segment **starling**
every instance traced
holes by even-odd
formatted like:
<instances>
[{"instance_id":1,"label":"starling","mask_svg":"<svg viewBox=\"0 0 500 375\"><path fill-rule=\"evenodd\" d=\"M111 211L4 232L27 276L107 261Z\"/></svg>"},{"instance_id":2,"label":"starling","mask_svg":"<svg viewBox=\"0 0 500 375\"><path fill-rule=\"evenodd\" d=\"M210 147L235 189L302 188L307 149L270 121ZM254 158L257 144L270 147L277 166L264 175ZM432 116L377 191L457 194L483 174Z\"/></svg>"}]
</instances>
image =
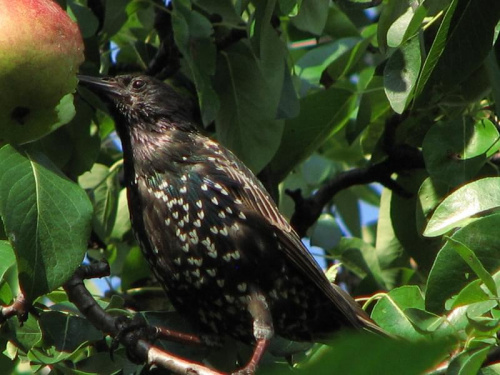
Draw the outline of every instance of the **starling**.
<instances>
[{"instance_id":1,"label":"starling","mask_svg":"<svg viewBox=\"0 0 500 375\"><path fill-rule=\"evenodd\" d=\"M201 133L192 120L184 99L171 87L149 76L124 75L111 78L79 77L81 82L101 96L109 105L123 149L125 180L133 230L144 255L175 308L202 332L217 336L227 334L241 341L255 345L251 360L239 373L253 373L274 334L296 341L320 341L343 327L380 331L354 300L339 288L331 284L257 178L231 151Z\"/></svg>"}]
</instances>

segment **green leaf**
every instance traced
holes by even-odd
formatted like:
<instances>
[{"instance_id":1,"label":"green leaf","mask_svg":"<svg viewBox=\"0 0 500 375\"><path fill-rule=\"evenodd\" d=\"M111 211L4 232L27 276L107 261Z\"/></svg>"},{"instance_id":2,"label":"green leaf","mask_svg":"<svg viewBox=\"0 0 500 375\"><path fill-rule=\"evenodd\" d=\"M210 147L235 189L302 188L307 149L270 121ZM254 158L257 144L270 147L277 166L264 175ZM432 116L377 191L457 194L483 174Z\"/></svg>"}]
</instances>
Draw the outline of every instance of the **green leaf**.
<instances>
[{"instance_id":1,"label":"green leaf","mask_svg":"<svg viewBox=\"0 0 500 375\"><path fill-rule=\"evenodd\" d=\"M44 106L40 108L31 108L24 121L21 127L18 122L12 120L11 116L0 112L0 123L3 123L0 127L0 145L9 142L16 144L21 144L37 140L66 124L71 121L75 114L75 108L73 102L73 94L67 94L61 98L58 104L53 108L48 108Z\"/></svg>"},{"instance_id":2,"label":"green leaf","mask_svg":"<svg viewBox=\"0 0 500 375\"><path fill-rule=\"evenodd\" d=\"M478 375L500 375L500 364L497 363L486 367L482 367L478 373Z\"/></svg>"},{"instance_id":3,"label":"green leaf","mask_svg":"<svg viewBox=\"0 0 500 375\"><path fill-rule=\"evenodd\" d=\"M330 2L329 0L317 0L313 1L303 1L300 7L299 13L296 17L292 18L292 24L296 27L300 29L311 33L317 35L321 34L325 26L327 20L328 14L328 10Z\"/></svg>"},{"instance_id":4,"label":"green leaf","mask_svg":"<svg viewBox=\"0 0 500 375\"><path fill-rule=\"evenodd\" d=\"M417 218L416 223L419 233L422 233L425 228L428 220L436 208L449 191L448 185L444 182L438 180L434 181L430 178L426 178L422 183L419 189L418 193L417 210L416 214Z\"/></svg>"},{"instance_id":5,"label":"green leaf","mask_svg":"<svg viewBox=\"0 0 500 375\"><path fill-rule=\"evenodd\" d=\"M212 86L211 80L215 73L216 51L212 36L213 30L210 21L201 14L191 8L191 1L183 0L173 0L172 25L174 32L174 39L186 62L190 71L197 89L199 103L202 113L202 120L205 125L211 123L215 118L220 105L218 97Z\"/></svg>"},{"instance_id":6,"label":"green leaf","mask_svg":"<svg viewBox=\"0 0 500 375\"><path fill-rule=\"evenodd\" d=\"M270 88L257 62L251 54L248 48L240 44L232 48L221 52L220 59L217 64L216 85L216 90L220 98L221 106L216 119L217 134L219 141L234 152L255 172L259 172L271 159L279 147L284 125L283 121L275 120L281 91L277 92L276 99L268 98Z\"/></svg>"},{"instance_id":7,"label":"green leaf","mask_svg":"<svg viewBox=\"0 0 500 375\"><path fill-rule=\"evenodd\" d=\"M420 70L421 65L420 46L419 38L415 37L409 40L392 54L384 69L384 86L385 92L393 109L397 113L401 113L405 110L411 99Z\"/></svg>"},{"instance_id":8,"label":"green leaf","mask_svg":"<svg viewBox=\"0 0 500 375\"><path fill-rule=\"evenodd\" d=\"M445 301L462 290L467 284L476 279L475 275L470 267L456 251L448 241L439 252L427 280L426 305L427 310L438 313L442 312L445 305ZM462 243L472 250L487 272L492 272L500 269L500 239L497 234L498 228L500 224L500 215L495 214L479 219L471 223L454 233L452 237L453 239Z\"/></svg>"},{"instance_id":9,"label":"green leaf","mask_svg":"<svg viewBox=\"0 0 500 375\"><path fill-rule=\"evenodd\" d=\"M498 61L493 50L492 50L485 61L485 68L487 72L489 82L491 86L493 99L497 107L500 102L500 69Z\"/></svg>"},{"instance_id":10,"label":"green leaf","mask_svg":"<svg viewBox=\"0 0 500 375\"><path fill-rule=\"evenodd\" d=\"M318 246L324 249L330 249L337 245L340 240L341 236L341 232L339 227L335 219L332 215L324 213L320 216L313 229L311 240L311 246Z\"/></svg>"},{"instance_id":11,"label":"green leaf","mask_svg":"<svg viewBox=\"0 0 500 375\"><path fill-rule=\"evenodd\" d=\"M410 0L401 0L399 1L390 1L383 7L378 24L377 30L377 34L378 44L383 53L387 50L388 42L387 43L389 29L393 26L394 22L396 21L407 12L411 7Z\"/></svg>"},{"instance_id":12,"label":"green leaf","mask_svg":"<svg viewBox=\"0 0 500 375\"><path fill-rule=\"evenodd\" d=\"M470 283L463 288L458 295L453 297L449 300L445 306L447 310L452 310L458 307L468 305L479 302L486 301L490 300L491 296L486 293L481 286L483 282L479 279Z\"/></svg>"},{"instance_id":13,"label":"green leaf","mask_svg":"<svg viewBox=\"0 0 500 375\"><path fill-rule=\"evenodd\" d=\"M436 315L419 308L408 308L404 310L405 317L406 316L417 330L424 332L434 332L439 329L445 318Z\"/></svg>"},{"instance_id":14,"label":"green leaf","mask_svg":"<svg viewBox=\"0 0 500 375\"><path fill-rule=\"evenodd\" d=\"M113 353L113 360L110 360L109 353L93 351L91 355L86 358L85 357L74 364L76 368L71 368L67 374L68 375L101 375L105 374L113 375L122 373L127 374L139 374L144 366L135 364L130 361L124 351L118 350Z\"/></svg>"},{"instance_id":15,"label":"green leaf","mask_svg":"<svg viewBox=\"0 0 500 375\"><path fill-rule=\"evenodd\" d=\"M403 337L409 340L416 340L425 336L413 326L412 320L405 312L406 309L417 309L424 310L424 298L418 286L403 286L392 290L377 302L373 310L371 315L378 325L388 332L400 337Z\"/></svg>"},{"instance_id":16,"label":"green leaf","mask_svg":"<svg viewBox=\"0 0 500 375\"><path fill-rule=\"evenodd\" d=\"M349 50L344 53L337 59L330 64L327 68L327 72L330 78L334 81L339 80L347 76L353 72L357 74L357 71L354 71L361 59L366 55L366 51L368 47L371 43L373 39L372 35L363 38Z\"/></svg>"},{"instance_id":17,"label":"green leaf","mask_svg":"<svg viewBox=\"0 0 500 375\"><path fill-rule=\"evenodd\" d=\"M118 201L118 180L117 173L104 165L96 163L90 172L85 173L79 177L78 181L81 187L86 190L93 204L94 210L92 226L97 235L103 240L107 240L111 234L114 227L117 213Z\"/></svg>"},{"instance_id":18,"label":"green leaf","mask_svg":"<svg viewBox=\"0 0 500 375\"><path fill-rule=\"evenodd\" d=\"M210 0L194 0L197 6L202 8L209 14L216 14L222 17L224 24L229 24L233 26L240 26L242 21L241 17L239 17L236 11L235 6L231 0L220 0L216 1Z\"/></svg>"},{"instance_id":19,"label":"green leaf","mask_svg":"<svg viewBox=\"0 0 500 375\"><path fill-rule=\"evenodd\" d=\"M47 158L40 153L18 150L10 146L4 146L0 151L0 212L10 241L13 246L17 259L20 284L27 298L31 300L60 286L69 278L81 262L87 247L87 240L89 236L92 207L84 191L74 183L63 177Z\"/></svg>"},{"instance_id":20,"label":"green leaf","mask_svg":"<svg viewBox=\"0 0 500 375\"><path fill-rule=\"evenodd\" d=\"M421 24L425 16L427 11L425 6L421 5L415 9L411 6L408 7L405 12L397 19L396 19L387 32L387 43L389 47L398 47L414 35L421 26Z\"/></svg>"},{"instance_id":21,"label":"green leaf","mask_svg":"<svg viewBox=\"0 0 500 375\"><path fill-rule=\"evenodd\" d=\"M39 343L42 338L42 333L40 329L39 324L37 320L34 316L30 315L27 320L21 327L16 319L9 319L7 323L8 327L8 331L6 335L16 346L26 353L36 345Z\"/></svg>"},{"instance_id":22,"label":"green leaf","mask_svg":"<svg viewBox=\"0 0 500 375\"><path fill-rule=\"evenodd\" d=\"M329 35L336 39L345 37L360 36L360 32L354 22L350 19L348 14L342 10L336 3L331 3L330 6L327 21L325 26L324 33Z\"/></svg>"},{"instance_id":23,"label":"green leaf","mask_svg":"<svg viewBox=\"0 0 500 375\"><path fill-rule=\"evenodd\" d=\"M352 143L362 132L368 125L376 121L390 110L390 104L386 95L383 83L383 77L377 76L373 76L369 83L362 94L358 110L356 121L348 123L346 130L346 135L349 142Z\"/></svg>"},{"instance_id":24,"label":"green leaf","mask_svg":"<svg viewBox=\"0 0 500 375\"><path fill-rule=\"evenodd\" d=\"M497 288L492 276L488 273L474 253L473 251L464 244L457 240L452 238L446 238L451 246L462 258L476 274L483 282L494 296L498 296Z\"/></svg>"},{"instance_id":25,"label":"green leaf","mask_svg":"<svg viewBox=\"0 0 500 375\"><path fill-rule=\"evenodd\" d=\"M362 39L358 37L346 37L333 42L324 44L317 47L308 52L298 60L295 66L299 77L314 85L318 85L320 81L323 71L331 64L345 54L352 50Z\"/></svg>"},{"instance_id":26,"label":"green leaf","mask_svg":"<svg viewBox=\"0 0 500 375\"><path fill-rule=\"evenodd\" d=\"M279 148L268 167L269 171L269 175L273 176L276 182L280 182L295 166L307 157L327 140L331 136L340 130L347 122L356 96L348 90L331 87L330 89L309 95L302 99L300 103L301 110L299 116L293 119L287 120Z\"/></svg>"},{"instance_id":27,"label":"green leaf","mask_svg":"<svg viewBox=\"0 0 500 375\"><path fill-rule=\"evenodd\" d=\"M483 317L469 318L469 320L470 326L477 331L487 333L496 333L499 329L499 327L500 319L492 318L491 318L487 316L481 316Z\"/></svg>"},{"instance_id":28,"label":"green leaf","mask_svg":"<svg viewBox=\"0 0 500 375\"><path fill-rule=\"evenodd\" d=\"M446 183L450 186L455 186L473 178L486 161L486 157L497 147L498 137L498 132L488 119L474 123L468 118L458 117L447 122L434 124L426 135L422 145L423 155L428 172L433 180L439 180Z\"/></svg>"},{"instance_id":29,"label":"green leaf","mask_svg":"<svg viewBox=\"0 0 500 375\"><path fill-rule=\"evenodd\" d=\"M473 350L468 350L460 353L455 357L452 360L449 365L446 373L449 375L460 375L477 374L479 370L487 355L491 348L487 346L482 348Z\"/></svg>"},{"instance_id":30,"label":"green leaf","mask_svg":"<svg viewBox=\"0 0 500 375\"><path fill-rule=\"evenodd\" d=\"M0 243L0 285L4 281L3 279L5 274L8 270L10 268L15 265L15 255L11 245L8 241L1 240Z\"/></svg>"},{"instance_id":31,"label":"green leaf","mask_svg":"<svg viewBox=\"0 0 500 375\"><path fill-rule=\"evenodd\" d=\"M357 237L361 237L361 211L359 203L359 197L354 193L354 189L347 189L349 190L344 190L335 195L334 200L335 207L343 222L349 231L352 236Z\"/></svg>"},{"instance_id":32,"label":"green leaf","mask_svg":"<svg viewBox=\"0 0 500 375\"><path fill-rule=\"evenodd\" d=\"M0 354L0 368L7 374L13 374L17 373L16 368L18 364L17 362L9 358L5 355L4 354Z\"/></svg>"},{"instance_id":33,"label":"green leaf","mask_svg":"<svg viewBox=\"0 0 500 375\"><path fill-rule=\"evenodd\" d=\"M75 106L77 110L75 117L65 126L58 129L50 134L35 142L30 144L30 150L36 149L44 154L60 169L66 171L69 178L74 179L85 171L89 170L97 157L100 149L100 138L95 126L91 126L91 122L94 111L87 103L78 96L75 99Z\"/></svg>"},{"instance_id":34,"label":"green leaf","mask_svg":"<svg viewBox=\"0 0 500 375\"><path fill-rule=\"evenodd\" d=\"M340 243L329 252L338 259L348 268L364 280L363 284L357 292L362 293L372 293L381 289L386 289L386 285L377 255L372 246L357 238L341 238Z\"/></svg>"},{"instance_id":35,"label":"green leaf","mask_svg":"<svg viewBox=\"0 0 500 375\"><path fill-rule=\"evenodd\" d=\"M398 226L398 223L393 225L391 215L393 197L393 193L388 189L383 189L380 202L379 217L377 228L376 241L376 253L379 259L382 269L399 269L407 265L408 259L408 254L405 254L405 250L395 232ZM389 287L394 287L398 275L392 275L393 280L385 280Z\"/></svg>"},{"instance_id":36,"label":"green leaf","mask_svg":"<svg viewBox=\"0 0 500 375\"><path fill-rule=\"evenodd\" d=\"M411 342L404 340L388 340L376 335L354 333L347 335L341 335L332 341L331 345L319 347L306 362L297 365L297 374L329 375L334 374L366 375L368 370L370 374L398 375L402 374L409 375L418 375L433 367L441 360L447 356L450 345L442 341L431 342Z\"/></svg>"},{"instance_id":37,"label":"green leaf","mask_svg":"<svg viewBox=\"0 0 500 375\"><path fill-rule=\"evenodd\" d=\"M111 237L115 239L122 239L123 237L131 228L130 216L128 206L127 192L126 189L122 189L119 193L117 210L116 215L116 219L111 233Z\"/></svg>"},{"instance_id":38,"label":"green leaf","mask_svg":"<svg viewBox=\"0 0 500 375\"><path fill-rule=\"evenodd\" d=\"M462 226L469 221L471 217L488 211L495 208L500 207L500 177L488 177L470 183L460 188L444 199L435 210L428 223L423 234L428 237L440 236L454 228Z\"/></svg>"},{"instance_id":39,"label":"green leaf","mask_svg":"<svg viewBox=\"0 0 500 375\"><path fill-rule=\"evenodd\" d=\"M44 335L45 344L54 345L57 351L66 351L73 352L86 341L96 341L102 339L104 334L97 329L87 320L80 317L73 316L55 311L49 311L42 314L40 318L40 326Z\"/></svg>"},{"instance_id":40,"label":"green leaf","mask_svg":"<svg viewBox=\"0 0 500 375\"><path fill-rule=\"evenodd\" d=\"M429 93L436 89L447 91L458 86L470 76L482 63L490 52L493 41L494 29L500 17L500 3L496 0L453 0L447 10L425 62L417 86L415 95L424 101L429 100Z\"/></svg>"},{"instance_id":41,"label":"green leaf","mask_svg":"<svg viewBox=\"0 0 500 375\"><path fill-rule=\"evenodd\" d=\"M73 0L66 1L69 8L74 15L78 23L83 38L88 38L94 35L98 29L99 23L97 18L88 7L83 6L79 4Z\"/></svg>"},{"instance_id":42,"label":"green leaf","mask_svg":"<svg viewBox=\"0 0 500 375\"><path fill-rule=\"evenodd\" d=\"M105 8L104 23L101 32L106 34L107 38L109 38L117 33L125 23L127 20L127 14L125 10L129 0L105 0Z\"/></svg>"},{"instance_id":43,"label":"green leaf","mask_svg":"<svg viewBox=\"0 0 500 375\"><path fill-rule=\"evenodd\" d=\"M277 110L277 119L288 119L293 118L298 116L300 112L300 102L292 80L292 76L287 66L284 70L284 77L282 90Z\"/></svg>"},{"instance_id":44,"label":"green leaf","mask_svg":"<svg viewBox=\"0 0 500 375\"><path fill-rule=\"evenodd\" d=\"M2 281L0 284L0 304L5 305L9 304L10 303L14 300L14 294L10 286L7 282Z\"/></svg>"},{"instance_id":45,"label":"green leaf","mask_svg":"<svg viewBox=\"0 0 500 375\"><path fill-rule=\"evenodd\" d=\"M139 247L135 246L129 251L125 260L121 274L121 284L122 290L126 291L127 289L131 288L136 281L150 277L151 273L149 266L146 262L142 253Z\"/></svg>"}]
</instances>

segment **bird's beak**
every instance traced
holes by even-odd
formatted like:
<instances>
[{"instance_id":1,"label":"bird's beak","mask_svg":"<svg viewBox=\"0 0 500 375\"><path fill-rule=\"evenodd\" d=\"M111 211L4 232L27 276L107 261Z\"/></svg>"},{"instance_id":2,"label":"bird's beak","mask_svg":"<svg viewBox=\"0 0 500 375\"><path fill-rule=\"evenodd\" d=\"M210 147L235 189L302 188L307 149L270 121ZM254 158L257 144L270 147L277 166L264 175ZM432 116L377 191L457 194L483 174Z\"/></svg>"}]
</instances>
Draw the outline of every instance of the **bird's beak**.
<instances>
[{"instance_id":1,"label":"bird's beak","mask_svg":"<svg viewBox=\"0 0 500 375\"><path fill-rule=\"evenodd\" d=\"M82 75L78 75L77 77L82 84L87 87L92 91L96 93L103 94L109 97L119 97L123 96L123 89L117 80L113 78L109 77L97 77Z\"/></svg>"}]
</instances>

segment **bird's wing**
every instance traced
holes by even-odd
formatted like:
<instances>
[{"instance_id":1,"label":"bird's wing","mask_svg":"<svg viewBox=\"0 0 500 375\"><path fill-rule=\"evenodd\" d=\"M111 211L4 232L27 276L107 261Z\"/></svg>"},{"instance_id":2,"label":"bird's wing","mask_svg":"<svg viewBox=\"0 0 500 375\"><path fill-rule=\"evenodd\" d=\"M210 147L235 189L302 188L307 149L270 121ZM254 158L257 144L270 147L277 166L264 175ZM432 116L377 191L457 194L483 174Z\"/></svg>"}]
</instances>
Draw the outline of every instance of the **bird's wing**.
<instances>
[{"instance_id":1,"label":"bird's wing","mask_svg":"<svg viewBox=\"0 0 500 375\"><path fill-rule=\"evenodd\" d=\"M364 311L344 292L339 288L331 284L310 253L302 243L298 235L282 215L273 201L260 182L249 169L234 157L219 159L218 169L221 173L217 180L222 182L226 176L226 186L231 190L234 197L242 201L244 206L250 211L261 215L270 225L274 227L277 238L286 257L326 295L338 309L351 323L354 327L363 328L370 328L374 326L371 330L377 330L375 325Z\"/></svg>"}]
</instances>

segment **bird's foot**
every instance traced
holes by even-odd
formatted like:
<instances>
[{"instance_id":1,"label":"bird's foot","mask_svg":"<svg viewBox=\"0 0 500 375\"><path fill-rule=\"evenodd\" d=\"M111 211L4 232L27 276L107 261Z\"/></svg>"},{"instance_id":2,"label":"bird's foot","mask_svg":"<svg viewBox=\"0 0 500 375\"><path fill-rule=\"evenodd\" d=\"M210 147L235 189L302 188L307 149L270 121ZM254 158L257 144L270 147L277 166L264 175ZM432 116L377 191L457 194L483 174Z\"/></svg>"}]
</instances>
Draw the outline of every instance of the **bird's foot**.
<instances>
[{"instance_id":1,"label":"bird's foot","mask_svg":"<svg viewBox=\"0 0 500 375\"><path fill-rule=\"evenodd\" d=\"M141 339L142 339L152 344L157 339L158 335L158 330L156 327L149 325L141 315L137 314L131 319L124 316L117 317L115 324L117 329L117 333L113 339L110 349L111 357L113 356L113 352L117 349L120 343L123 343L126 348L132 347L126 343L134 343ZM142 363L142 360L138 358L131 352L127 351L127 355L130 360L135 363Z\"/></svg>"}]
</instances>

